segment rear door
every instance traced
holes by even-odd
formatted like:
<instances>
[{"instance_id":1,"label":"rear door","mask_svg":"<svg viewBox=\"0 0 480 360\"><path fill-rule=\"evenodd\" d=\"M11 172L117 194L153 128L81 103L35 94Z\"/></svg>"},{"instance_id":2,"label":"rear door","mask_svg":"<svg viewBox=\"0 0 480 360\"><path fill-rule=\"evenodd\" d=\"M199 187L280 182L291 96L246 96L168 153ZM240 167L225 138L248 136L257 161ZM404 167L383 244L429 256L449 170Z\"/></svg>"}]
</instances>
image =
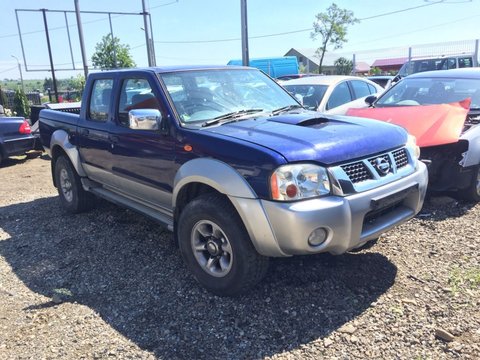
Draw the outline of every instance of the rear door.
<instances>
[{"instance_id":1,"label":"rear door","mask_svg":"<svg viewBox=\"0 0 480 360\"><path fill-rule=\"evenodd\" d=\"M123 192L147 205L152 206L170 215L174 176L177 169L174 161L175 127L170 125L167 133L156 130L133 129L129 127L129 111L137 109L157 109L165 119L170 120L163 95L153 74L141 76L134 73L127 73L119 79L119 92L116 96L115 115L115 120L110 132L112 163L112 171L118 191Z\"/></svg>"},{"instance_id":2,"label":"rear door","mask_svg":"<svg viewBox=\"0 0 480 360\"><path fill-rule=\"evenodd\" d=\"M109 127L111 126L112 102L112 91L114 83L113 77L95 78L90 89L90 94L84 119L80 121L77 133L79 145L79 150L83 165L88 177L103 184L112 184L110 143L109 134Z\"/></svg>"}]
</instances>

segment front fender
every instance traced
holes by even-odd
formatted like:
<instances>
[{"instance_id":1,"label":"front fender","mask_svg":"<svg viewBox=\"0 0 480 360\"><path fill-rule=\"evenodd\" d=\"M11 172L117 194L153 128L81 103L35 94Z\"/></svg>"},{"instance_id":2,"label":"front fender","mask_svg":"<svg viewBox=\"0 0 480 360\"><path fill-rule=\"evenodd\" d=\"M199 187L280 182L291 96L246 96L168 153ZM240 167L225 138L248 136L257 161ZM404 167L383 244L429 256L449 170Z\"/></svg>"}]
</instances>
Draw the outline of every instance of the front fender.
<instances>
[{"instance_id":1,"label":"front fender","mask_svg":"<svg viewBox=\"0 0 480 360\"><path fill-rule=\"evenodd\" d=\"M196 182L205 184L215 189L219 192L228 196L244 198L257 198L256 194L243 176L239 174L236 170L229 165L216 159L206 158L200 158L189 161L181 166L176 175L174 180L173 199L173 206L175 209L177 196L181 188L187 184Z\"/></svg>"},{"instance_id":2,"label":"front fender","mask_svg":"<svg viewBox=\"0 0 480 360\"><path fill-rule=\"evenodd\" d=\"M190 183L203 183L213 188L219 192L227 196L235 208L241 219L247 231L254 246L259 253L265 256L287 256L280 248L260 200L245 178L229 165L218 160L207 158L201 158L192 160L182 165L175 176L172 203L174 209L177 203L177 198L182 188Z\"/></svg>"},{"instance_id":3,"label":"front fender","mask_svg":"<svg viewBox=\"0 0 480 360\"><path fill-rule=\"evenodd\" d=\"M77 147L70 143L68 133L64 130L57 130L51 135L50 148L50 156L54 157L55 153L55 147L60 147L67 155L79 176L86 177L86 173L85 173L81 164L80 156Z\"/></svg>"},{"instance_id":4,"label":"front fender","mask_svg":"<svg viewBox=\"0 0 480 360\"><path fill-rule=\"evenodd\" d=\"M468 149L464 155L464 157L460 165L463 167L467 167L474 166L480 164L480 127L478 125L464 133L460 138L460 140L464 140L468 141Z\"/></svg>"}]
</instances>

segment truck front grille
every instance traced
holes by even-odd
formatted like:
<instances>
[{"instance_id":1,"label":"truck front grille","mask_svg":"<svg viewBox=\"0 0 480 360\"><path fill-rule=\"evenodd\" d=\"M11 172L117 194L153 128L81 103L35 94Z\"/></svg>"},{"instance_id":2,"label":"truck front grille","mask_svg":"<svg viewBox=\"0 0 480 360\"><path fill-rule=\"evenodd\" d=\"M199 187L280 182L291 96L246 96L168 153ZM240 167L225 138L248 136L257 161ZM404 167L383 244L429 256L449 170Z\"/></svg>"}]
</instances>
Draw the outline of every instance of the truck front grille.
<instances>
[{"instance_id":1,"label":"truck front grille","mask_svg":"<svg viewBox=\"0 0 480 360\"><path fill-rule=\"evenodd\" d=\"M401 168L407 165L408 163L408 157L405 149L403 148L393 152L393 155L397 168Z\"/></svg>"},{"instance_id":2,"label":"truck front grille","mask_svg":"<svg viewBox=\"0 0 480 360\"><path fill-rule=\"evenodd\" d=\"M358 162L341 166L349 178L353 183L358 183L367 180L372 179L372 175L366 167L362 161Z\"/></svg>"},{"instance_id":3,"label":"truck front grille","mask_svg":"<svg viewBox=\"0 0 480 360\"><path fill-rule=\"evenodd\" d=\"M351 183L356 184L369 180L372 180L384 177L390 174L396 173L398 170L407 166L409 162L407 151L404 147L396 150L358 161L340 166L347 176Z\"/></svg>"}]
</instances>

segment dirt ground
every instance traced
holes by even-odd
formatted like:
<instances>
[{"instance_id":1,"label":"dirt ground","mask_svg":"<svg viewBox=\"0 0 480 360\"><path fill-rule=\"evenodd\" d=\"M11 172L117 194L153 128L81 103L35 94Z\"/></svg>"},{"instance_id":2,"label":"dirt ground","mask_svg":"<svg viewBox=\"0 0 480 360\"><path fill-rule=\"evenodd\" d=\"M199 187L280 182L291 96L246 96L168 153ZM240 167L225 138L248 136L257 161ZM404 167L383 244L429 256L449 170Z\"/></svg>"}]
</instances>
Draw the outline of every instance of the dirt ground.
<instances>
[{"instance_id":1,"label":"dirt ground","mask_svg":"<svg viewBox=\"0 0 480 360\"><path fill-rule=\"evenodd\" d=\"M273 260L267 278L249 293L238 298L219 298L208 293L199 286L185 268L170 233L143 216L99 200L94 211L71 216L62 210L51 180L49 160L46 156L32 159L17 158L8 160L0 166L0 359L246 359L261 358L284 359L480 359L480 262L478 228L480 220L480 206L462 202L444 196L431 198L416 218L381 237L377 245L370 249L335 257L327 254Z\"/></svg>"}]
</instances>

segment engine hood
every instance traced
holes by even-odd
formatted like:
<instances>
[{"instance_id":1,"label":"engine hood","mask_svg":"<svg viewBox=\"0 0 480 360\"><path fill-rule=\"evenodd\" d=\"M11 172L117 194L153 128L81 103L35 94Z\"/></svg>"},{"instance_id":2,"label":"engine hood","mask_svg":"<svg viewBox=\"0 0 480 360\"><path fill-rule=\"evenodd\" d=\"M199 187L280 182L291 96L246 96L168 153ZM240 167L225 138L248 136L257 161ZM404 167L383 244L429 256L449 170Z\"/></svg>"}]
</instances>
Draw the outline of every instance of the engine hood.
<instances>
[{"instance_id":1,"label":"engine hood","mask_svg":"<svg viewBox=\"0 0 480 360\"><path fill-rule=\"evenodd\" d=\"M463 101L447 104L408 106L385 107L357 109L349 109L347 114L354 116L375 119L398 125L404 127L408 132L416 137L418 146L425 147L454 143L458 141L463 129L471 101L469 98Z\"/></svg>"},{"instance_id":2,"label":"engine hood","mask_svg":"<svg viewBox=\"0 0 480 360\"><path fill-rule=\"evenodd\" d=\"M404 145L407 140L407 132L400 127L372 120L363 119L359 121L355 118L343 116L329 115L311 112L296 114L288 114L269 117L261 117L204 129L206 131L238 139L260 145L280 153L288 162L307 161L313 161L328 165L364 157Z\"/></svg>"}]
</instances>

